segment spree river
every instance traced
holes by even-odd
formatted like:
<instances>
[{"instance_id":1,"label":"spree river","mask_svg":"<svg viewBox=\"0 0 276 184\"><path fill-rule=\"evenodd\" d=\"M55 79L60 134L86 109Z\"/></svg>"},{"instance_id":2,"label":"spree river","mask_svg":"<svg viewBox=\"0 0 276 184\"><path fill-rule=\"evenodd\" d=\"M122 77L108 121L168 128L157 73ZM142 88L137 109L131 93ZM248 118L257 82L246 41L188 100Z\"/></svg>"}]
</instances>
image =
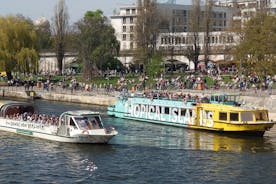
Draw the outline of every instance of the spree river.
<instances>
[{"instance_id":1,"label":"spree river","mask_svg":"<svg viewBox=\"0 0 276 184\"><path fill-rule=\"evenodd\" d=\"M242 183L262 183L267 184L276 182L276 126L262 138L232 136L173 127L150 124L136 121L118 119L106 116L106 107L94 106L36 100L35 105L40 113L50 114L54 113L58 115L67 110L86 109L102 112L105 126L113 125L120 133L106 145L72 144L54 142L0 131L0 183L28 183L62 184L79 183L113 183L132 184L148 183L152 184L167 183Z\"/></svg>"}]
</instances>

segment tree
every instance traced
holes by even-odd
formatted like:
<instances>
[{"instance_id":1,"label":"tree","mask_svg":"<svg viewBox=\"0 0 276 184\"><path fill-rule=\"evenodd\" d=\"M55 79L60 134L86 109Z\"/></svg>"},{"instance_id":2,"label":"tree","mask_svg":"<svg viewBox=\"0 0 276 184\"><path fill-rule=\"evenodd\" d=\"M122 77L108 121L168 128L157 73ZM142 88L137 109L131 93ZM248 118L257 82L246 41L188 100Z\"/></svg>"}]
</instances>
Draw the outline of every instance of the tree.
<instances>
[{"instance_id":1,"label":"tree","mask_svg":"<svg viewBox=\"0 0 276 184\"><path fill-rule=\"evenodd\" d=\"M204 19L204 23L203 28L205 33L204 38L204 58L205 66L206 68L208 63L210 51L210 33L212 30L212 15L213 2L210 0L206 0L205 3Z\"/></svg>"},{"instance_id":2,"label":"tree","mask_svg":"<svg viewBox=\"0 0 276 184\"><path fill-rule=\"evenodd\" d=\"M25 73L33 73L37 72L38 66L37 42L37 38L35 30L33 25L31 21L23 17L7 16L9 17L1 17L0 20L0 69L6 71L9 80L12 78L11 71L17 71Z\"/></svg>"},{"instance_id":3,"label":"tree","mask_svg":"<svg viewBox=\"0 0 276 184\"><path fill-rule=\"evenodd\" d=\"M245 71L249 73L250 72L256 73L260 75L268 75L266 74L274 75L276 71L276 53L275 49L276 47L276 20L275 16L268 14L264 12L259 12L258 14L246 23L242 31L244 36L239 45L234 48L234 56L235 60L242 63L245 67Z\"/></svg>"},{"instance_id":4,"label":"tree","mask_svg":"<svg viewBox=\"0 0 276 184\"><path fill-rule=\"evenodd\" d=\"M58 4L56 5L54 13L52 28L53 34L53 40L56 54L58 65L58 69L61 74L62 72L63 68L63 61L65 53L66 45L66 40L69 29L68 23L69 17L67 10L67 8L64 0L60 0Z\"/></svg>"},{"instance_id":5,"label":"tree","mask_svg":"<svg viewBox=\"0 0 276 184\"><path fill-rule=\"evenodd\" d=\"M87 11L85 14L83 19L76 23L76 36L77 40L76 41L77 45L76 50L78 51L80 60L83 62L84 69L83 74L89 78L99 73L99 70L104 70L107 62L113 58L118 55L120 46L118 41L117 41L115 36L115 32L112 26L108 23L107 19L103 14L102 10L98 10L94 11Z\"/></svg>"},{"instance_id":6,"label":"tree","mask_svg":"<svg viewBox=\"0 0 276 184\"><path fill-rule=\"evenodd\" d=\"M156 52L157 53L154 53L151 60L147 63L146 68L147 73L151 79L152 79L158 75L161 74L161 73L164 68L162 65L162 60L163 62L161 54Z\"/></svg>"},{"instance_id":7,"label":"tree","mask_svg":"<svg viewBox=\"0 0 276 184\"><path fill-rule=\"evenodd\" d=\"M159 31L159 22L156 5L156 0L138 0L137 5L138 3L138 13L135 32L135 36L137 47L135 51L134 58L137 64L138 63L145 65L148 63L153 54L156 50L156 43L157 35Z\"/></svg>"},{"instance_id":8,"label":"tree","mask_svg":"<svg viewBox=\"0 0 276 184\"><path fill-rule=\"evenodd\" d=\"M42 17L35 21L35 26L36 32L38 39L38 49L41 50L46 50L51 48L52 47L51 32L50 24L48 20L47 20L43 17Z\"/></svg>"},{"instance_id":9,"label":"tree","mask_svg":"<svg viewBox=\"0 0 276 184\"><path fill-rule=\"evenodd\" d=\"M199 40L199 35L201 24L201 13L200 4L200 0L194 0L192 6L189 17L189 26L190 30L189 31L191 35L192 40L191 40L193 45L192 47L188 47L185 51L184 49L184 54L188 59L193 61L195 69L195 71L197 71L198 63L199 63L198 58L200 53Z\"/></svg>"}]
</instances>

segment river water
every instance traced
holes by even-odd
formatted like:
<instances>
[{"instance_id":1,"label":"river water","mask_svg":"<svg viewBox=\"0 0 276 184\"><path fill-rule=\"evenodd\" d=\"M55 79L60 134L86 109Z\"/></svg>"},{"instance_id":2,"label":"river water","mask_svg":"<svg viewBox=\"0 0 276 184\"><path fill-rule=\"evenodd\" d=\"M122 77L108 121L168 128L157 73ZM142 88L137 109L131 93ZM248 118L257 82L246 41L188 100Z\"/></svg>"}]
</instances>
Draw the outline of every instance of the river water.
<instances>
[{"instance_id":1,"label":"river water","mask_svg":"<svg viewBox=\"0 0 276 184\"><path fill-rule=\"evenodd\" d=\"M46 183L61 184L80 183L113 183L132 184L148 183L152 184L167 183L261 183L267 184L276 182L276 126L262 138L232 136L207 132L151 124L114 118L107 116L105 107L83 105L36 100L35 105L40 113L59 114L66 110L87 109L101 112L106 126L112 125L119 131L119 135L115 137L106 145L88 145L59 143L0 131L0 183Z\"/></svg>"}]
</instances>

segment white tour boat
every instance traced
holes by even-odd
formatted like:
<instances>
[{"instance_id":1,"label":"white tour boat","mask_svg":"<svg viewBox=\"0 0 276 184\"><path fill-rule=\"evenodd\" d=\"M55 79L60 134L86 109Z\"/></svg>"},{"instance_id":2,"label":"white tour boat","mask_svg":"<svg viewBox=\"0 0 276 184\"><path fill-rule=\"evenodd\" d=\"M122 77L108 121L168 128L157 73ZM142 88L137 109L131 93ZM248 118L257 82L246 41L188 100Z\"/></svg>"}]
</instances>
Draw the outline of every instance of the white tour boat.
<instances>
[{"instance_id":1,"label":"white tour boat","mask_svg":"<svg viewBox=\"0 0 276 184\"><path fill-rule=\"evenodd\" d=\"M6 131L49 140L61 142L74 143L107 143L113 137L119 133L113 128L109 130L104 128L100 114L97 112L83 110L75 111L68 111L63 113L58 117L52 116L48 116L44 114L40 114L34 113L34 108L31 104L23 102L7 101L0 101L0 130Z\"/></svg>"}]
</instances>

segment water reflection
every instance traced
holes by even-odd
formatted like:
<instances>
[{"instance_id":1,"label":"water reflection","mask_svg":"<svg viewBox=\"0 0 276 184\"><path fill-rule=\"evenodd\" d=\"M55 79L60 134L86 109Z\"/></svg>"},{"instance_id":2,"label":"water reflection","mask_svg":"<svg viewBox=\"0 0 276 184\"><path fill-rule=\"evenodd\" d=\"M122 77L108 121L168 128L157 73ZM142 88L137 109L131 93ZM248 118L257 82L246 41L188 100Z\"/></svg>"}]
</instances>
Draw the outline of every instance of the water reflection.
<instances>
[{"instance_id":1,"label":"water reflection","mask_svg":"<svg viewBox=\"0 0 276 184\"><path fill-rule=\"evenodd\" d=\"M112 143L119 144L124 144L140 146L146 146L163 148L168 149L175 149L198 150L223 151L240 152L271 152L275 151L276 145L274 141L275 137L266 137L262 138L256 137L249 137L234 135L220 134L212 132L208 132L195 130L186 129L174 127L164 126L134 121L127 120L123 120L114 118L113 121L115 127L117 126L119 130L120 134L116 137Z\"/></svg>"}]
</instances>

